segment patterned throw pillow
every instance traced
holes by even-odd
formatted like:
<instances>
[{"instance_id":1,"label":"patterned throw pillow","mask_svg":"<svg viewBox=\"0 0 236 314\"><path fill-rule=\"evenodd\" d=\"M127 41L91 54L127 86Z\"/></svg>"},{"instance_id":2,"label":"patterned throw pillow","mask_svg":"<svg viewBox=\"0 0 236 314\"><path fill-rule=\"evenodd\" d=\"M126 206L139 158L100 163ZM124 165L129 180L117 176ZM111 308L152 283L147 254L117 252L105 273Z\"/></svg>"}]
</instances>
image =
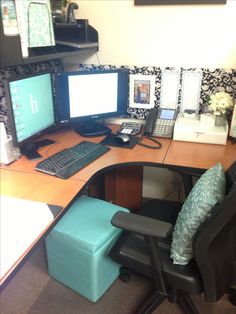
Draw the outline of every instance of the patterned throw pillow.
<instances>
[{"instance_id":1,"label":"patterned throw pillow","mask_svg":"<svg viewBox=\"0 0 236 314\"><path fill-rule=\"evenodd\" d=\"M171 256L174 264L185 265L193 258L192 241L197 229L206 218L210 216L213 207L224 198L226 184L225 175L221 164L219 163L207 170L196 183L184 203L176 221L173 234L171 246Z\"/></svg>"}]
</instances>

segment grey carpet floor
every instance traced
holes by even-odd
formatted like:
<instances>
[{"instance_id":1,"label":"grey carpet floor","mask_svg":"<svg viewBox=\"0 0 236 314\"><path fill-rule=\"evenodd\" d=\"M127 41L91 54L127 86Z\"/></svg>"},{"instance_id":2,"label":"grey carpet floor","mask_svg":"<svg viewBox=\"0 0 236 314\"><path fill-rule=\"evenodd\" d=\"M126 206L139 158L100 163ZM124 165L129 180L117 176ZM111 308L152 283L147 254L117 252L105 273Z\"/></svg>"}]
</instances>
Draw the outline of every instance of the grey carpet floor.
<instances>
[{"instance_id":1,"label":"grey carpet floor","mask_svg":"<svg viewBox=\"0 0 236 314\"><path fill-rule=\"evenodd\" d=\"M8 285L1 293L1 314L101 314L135 314L137 306L150 290L151 286L150 281L142 277L132 276L130 283L123 283L117 280L114 283L102 297L95 303L89 301L77 293L48 276L44 247L41 244L34 252ZM201 296L193 296L193 300L201 314L236 314L236 308L229 303L226 296L216 303L212 304L206 303ZM183 314L178 306L165 300L154 314Z\"/></svg>"}]
</instances>

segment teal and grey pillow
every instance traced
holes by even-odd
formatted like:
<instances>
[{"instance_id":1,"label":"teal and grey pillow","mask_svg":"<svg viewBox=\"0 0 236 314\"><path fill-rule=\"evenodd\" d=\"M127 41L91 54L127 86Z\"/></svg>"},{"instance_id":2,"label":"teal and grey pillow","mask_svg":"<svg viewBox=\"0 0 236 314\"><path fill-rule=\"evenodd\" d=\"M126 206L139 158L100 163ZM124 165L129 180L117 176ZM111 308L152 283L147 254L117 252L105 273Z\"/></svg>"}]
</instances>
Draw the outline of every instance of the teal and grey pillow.
<instances>
[{"instance_id":1,"label":"teal and grey pillow","mask_svg":"<svg viewBox=\"0 0 236 314\"><path fill-rule=\"evenodd\" d=\"M196 183L185 201L179 214L174 228L171 246L171 256L174 264L185 265L193 258L192 244L192 240L198 228L210 215L213 207L224 198L226 184L225 175L221 164L219 163L207 170Z\"/></svg>"}]
</instances>

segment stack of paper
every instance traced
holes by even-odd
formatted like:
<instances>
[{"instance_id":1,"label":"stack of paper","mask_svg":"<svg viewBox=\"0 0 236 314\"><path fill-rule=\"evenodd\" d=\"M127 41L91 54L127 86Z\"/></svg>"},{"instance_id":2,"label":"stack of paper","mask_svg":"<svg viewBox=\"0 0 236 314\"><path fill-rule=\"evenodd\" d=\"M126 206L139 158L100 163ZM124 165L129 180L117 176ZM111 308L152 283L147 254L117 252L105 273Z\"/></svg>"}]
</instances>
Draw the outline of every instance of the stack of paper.
<instances>
[{"instance_id":1,"label":"stack of paper","mask_svg":"<svg viewBox=\"0 0 236 314\"><path fill-rule=\"evenodd\" d=\"M48 205L44 203L4 196L0 196L0 201L1 205L0 212L0 254L1 258L0 269L0 280L31 246L53 219L53 215Z\"/></svg>"}]
</instances>

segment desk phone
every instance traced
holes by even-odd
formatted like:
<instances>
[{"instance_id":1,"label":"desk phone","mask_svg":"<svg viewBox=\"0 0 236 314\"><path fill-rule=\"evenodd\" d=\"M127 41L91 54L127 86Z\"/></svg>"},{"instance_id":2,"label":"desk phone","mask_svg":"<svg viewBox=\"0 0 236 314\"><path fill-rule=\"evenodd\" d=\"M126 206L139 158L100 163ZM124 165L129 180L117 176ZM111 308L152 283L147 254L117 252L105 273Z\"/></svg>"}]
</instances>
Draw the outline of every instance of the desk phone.
<instances>
[{"instance_id":1,"label":"desk phone","mask_svg":"<svg viewBox=\"0 0 236 314\"><path fill-rule=\"evenodd\" d=\"M118 133L131 135L135 135L139 134L142 128L143 123L131 122L123 122L119 130L118 129Z\"/></svg>"},{"instance_id":2,"label":"desk phone","mask_svg":"<svg viewBox=\"0 0 236 314\"><path fill-rule=\"evenodd\" d=\"M174 109L164 108L152 108L149 113L149 115L146 122L145 128L144 135L155 136L159 137L172 138L173 134L173 131L175 123L178 113L178 111Z\"/></svg>"}]
</instances>

